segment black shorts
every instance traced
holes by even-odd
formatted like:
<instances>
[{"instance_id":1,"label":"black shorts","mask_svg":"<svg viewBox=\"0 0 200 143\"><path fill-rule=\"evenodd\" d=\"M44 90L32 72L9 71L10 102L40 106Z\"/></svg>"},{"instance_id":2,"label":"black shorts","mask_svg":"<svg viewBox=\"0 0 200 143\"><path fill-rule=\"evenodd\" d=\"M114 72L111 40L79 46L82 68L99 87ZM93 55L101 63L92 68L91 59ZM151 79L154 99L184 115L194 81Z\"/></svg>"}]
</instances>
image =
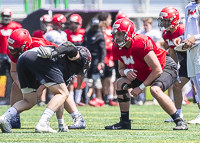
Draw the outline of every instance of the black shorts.
<instances>
[{"instance_id":1,"label":"black shorts","mask_svg":"<svg viewBox=\"0 0 200 143\"><path fill-rule=\"evenodd\" d=\"M20 83L21 89L25 88L32 89L36 89L41 85L48 83L54 83L58 84L65 83L63 78L63 74L62 73L55 62L53 60L45 59L37 57L37 49L39 48L36 48L32 49L23 53L19 58L17 64L17 68L19 81Z\"/></svg>"},{"instance_id":2,"label":"black shorts","mask_svg":"<svg viewBox=\"0 0 200 143\"><path fill-rule=\"evenodd\" d=\"M102 78L112 77L112 75L114 67L110 67L106 65L105 66L104 73L104 77Z\"/></svg>"},{"instance_id":3,"label":"black shorts","mask_svg":"<svg viewBox=\"0 0 200 143\"><path fill-rule=\"evenodd\" d=\"M156 79L150 84L153 85L155 83L161 83L162 85L162 91L165 91L176 81L177 77L177 65L173 59L169 56L166 56L166 65L164 69L163 68L163 73ZM137 79L133 80L131 83L131 87L133 88L138 87L141 83L142 85L142 81L141 81Z\"/></svg>"},{"instance_id":4,"label":"black shorts","mask_svg":"<svg viewBox=\"0 0 200 143\"><path fill-rule=\"evenodd\" d=\"M114 66L116 73L116 77L117 79L121 77L121 75L119 73L118 64L118 60L115 60L114 62Z\"/></svg>"}]
</instances>

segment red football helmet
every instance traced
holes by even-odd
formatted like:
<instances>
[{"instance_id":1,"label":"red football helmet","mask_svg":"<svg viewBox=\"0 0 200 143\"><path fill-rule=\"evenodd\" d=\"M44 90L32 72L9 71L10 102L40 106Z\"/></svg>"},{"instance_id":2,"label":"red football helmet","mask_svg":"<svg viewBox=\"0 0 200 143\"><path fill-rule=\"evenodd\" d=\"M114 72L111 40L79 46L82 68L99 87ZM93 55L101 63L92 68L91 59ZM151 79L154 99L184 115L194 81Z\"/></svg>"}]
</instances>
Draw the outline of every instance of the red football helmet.
<instances>
[{"instance_id":1,"label":"red football helmet","mask_svg":"<svg viewBox=\"0 0 200 143\"><path fill-rule=\"evenodd\" d=\"M124 13L118 13L116 16L115 20L117 20L123 18L128 18L128 16Z\"/></svg>"},{"instance_id":2,"label":"red football helmet","mask_svg":"<svg viewBox=\"0 0 200 143\"><path fill-rule=\"evenodd\" d=\"M66 18L63 14L55 14L52 19L52 23L55 27L56 26L60 28L63 28L65 23L66 23L67 19Z\"/></svg>"},{"instance_id":3,"label":"red football helmet","mask_svg":"<svg viewBox=\"0 0 200 143\"><path fill-rule=\"evenodd\" d=\"M21 28L19 29L17 29L12 32L8 39L8 48L10 52L10 55L14 58L18 58L19 56L20 55L27 50L28 50L32 42L32 39L30 35L28 30Z\"/></svg>"},{"instance_id":4,"label":"red football helmet","mask_svg":"<svg viewBox=\"0 0 200 143\"><path fill-rule=\"evenodd\" d=\"M120 47L124 47L127 43L128 42L132 40L136 33L135 32L135 26L133 22L129 19L125 18L121 18L123 19L120 19L116 21L115 22L113 25L112 36L113 34L113 41L115 45L115 46ZM122 39L117 39L115 35L116 34L118 33L124 33L124 35Z\"/></svg>"},{"instance_id":5,"label":"red football helmet","mask_svg":"<svg viewBox=\"0 0 200 143\"><path fill-rule=\"evenodd\" d=\"M2 24L5 24L6 25L10 23L11 21L12 12L11 9L7 8L4 8L1 12L1 17L2 21L1 19Z\"/></svg>"},{"instance_id":6,"label":"red football helmet","mask_svg":"<svg viewBox=\"0 0 200 143\"><path fill-rule=\"evenodd\" d=\"M166 30L170 30L170 28L172 28L179 23L180 18L179 17L179 13L177 9L173 7L169 6L164 8L163 8L159 15L158 21L158 25L161 29L162 27L166 29Z\"/></svg>"},{"instance_id":7,"label":"red football helmet","mask_svg":"<svg viewBox=\"0 0 200 143\"><path fill-rule=\"evenodd\" d=\"M77 23L79 29L80 28L82 27L82 17L80 15L76 14L72 14L69 18L69 21L72 22Z\"/></svg>"},{"instance_id":8,"label":"red football helmet","mask_svg":"<svg viewBox=\"0 0 200 143\"><path fill-rule=\"evenodd\" d=\"M50 31L52 28L51 27L52 17L50 15L46 14L41 17L40 18L40 26L42 30L46 31Z\"/></svg>"}]
</instances>

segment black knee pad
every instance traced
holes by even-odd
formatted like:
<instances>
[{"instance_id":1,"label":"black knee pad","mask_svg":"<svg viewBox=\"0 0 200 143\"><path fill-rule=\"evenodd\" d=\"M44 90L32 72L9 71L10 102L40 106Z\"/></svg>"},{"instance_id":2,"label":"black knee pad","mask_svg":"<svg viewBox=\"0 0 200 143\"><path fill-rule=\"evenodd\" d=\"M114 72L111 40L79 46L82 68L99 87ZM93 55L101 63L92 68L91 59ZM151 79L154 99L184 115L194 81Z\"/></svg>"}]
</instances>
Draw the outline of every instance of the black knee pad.
<instances>
[{"instance_id":1,"label":"black knee pad","mask_svg":"<svg viewBox=\"0 0 200 143\"><path fill-rule=\"evenodd\" d=\"M129 90L127 89L131 88L131 84L123 83L121 87L122 90Z\"/></svg>"},{"instance_id":2,"label":"black knee pad","mask_svg":"<svg viewBox=\"0 0 200 143\"><path fill-rule=\"evenodd\" d=\"M118 100L118 102L129 102L130 100L130 98L129 98L125 95L129 92L126 90L116 90L116 94L119 95L123 95L123 99L119 98L117 98Z\"/></svg>"}]
</instances>

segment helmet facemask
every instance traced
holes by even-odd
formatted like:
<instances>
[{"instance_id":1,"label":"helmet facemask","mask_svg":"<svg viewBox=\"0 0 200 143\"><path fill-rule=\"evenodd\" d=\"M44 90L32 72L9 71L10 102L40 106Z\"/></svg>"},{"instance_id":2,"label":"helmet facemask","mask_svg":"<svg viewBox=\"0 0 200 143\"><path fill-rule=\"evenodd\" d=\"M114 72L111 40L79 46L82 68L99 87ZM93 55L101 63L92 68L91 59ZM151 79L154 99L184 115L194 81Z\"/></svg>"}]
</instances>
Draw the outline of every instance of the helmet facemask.
<instances>
[{"instance_id":1,"label":"helmet facemask","mask_svg":"<svg viewBox=\"0 0 200 143\"><path fill-rule=\"evenodd\" d=\"M122 31L118 31L117 29L113 29L112 33L111 34L113 35L113 39L114 45L121 48L125 46L132 38L130 39L127 35L130 29L130 26L129 26L127 31L126 32L126 33Z\"/></svg>"},{"instance_id":2,"label":"helmet facemask","mask_svg":"<svg viewBox=\"0 0 200 143\"><path fill-rule=\"evenodd\" d=\"M161 18L161 17L157 19L158 23L158 27L159 26L161 31L165 29L165 30L169 31L171 27L172 29L174 26L175 25L171 25L171 21L167 19Z\"/></svg>"},{"instance_id":3,"label":"helmet facemask","mask_svg":"<svg viewBox=\"0 0 200 143\"><path fill-rule=\"evenodd\" d=\"M1 19L2 24L7 25L11 22L11 16L5 15L0 15L2 16Z\"/></svg>"},{"instance_id":4,"label":"helmet facemask","mask_svg":"<svg viewBox=\"0 0 200 143\"><path fill-rule=\"evenodd\" d=\"M19 56L24 52L24 48L26 44L23 44L25 45L21 45L23 46L19 48L13 48L13 47L8 45L7 48L9 49L10 53L10 54L14 59L18 59Z\"/></svg>"}]
</instances>

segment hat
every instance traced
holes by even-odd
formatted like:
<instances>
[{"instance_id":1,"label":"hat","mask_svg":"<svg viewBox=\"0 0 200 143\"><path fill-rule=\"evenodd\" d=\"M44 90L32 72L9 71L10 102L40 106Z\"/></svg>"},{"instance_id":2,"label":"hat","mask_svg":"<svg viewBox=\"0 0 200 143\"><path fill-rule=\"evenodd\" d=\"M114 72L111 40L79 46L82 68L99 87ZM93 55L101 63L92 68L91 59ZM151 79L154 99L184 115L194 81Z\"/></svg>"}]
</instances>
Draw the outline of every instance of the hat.
<instances>
[{"instance_id":1,"label":"hat","mask_svg":"<svg viewBox=\"0 0 200 143\"><path fill-rule=\"evenodd\" d=\"M99 25L99 19L97 18L92 18L91 23L92 26L97 25Z\"/></svg>"}]
</instances>

